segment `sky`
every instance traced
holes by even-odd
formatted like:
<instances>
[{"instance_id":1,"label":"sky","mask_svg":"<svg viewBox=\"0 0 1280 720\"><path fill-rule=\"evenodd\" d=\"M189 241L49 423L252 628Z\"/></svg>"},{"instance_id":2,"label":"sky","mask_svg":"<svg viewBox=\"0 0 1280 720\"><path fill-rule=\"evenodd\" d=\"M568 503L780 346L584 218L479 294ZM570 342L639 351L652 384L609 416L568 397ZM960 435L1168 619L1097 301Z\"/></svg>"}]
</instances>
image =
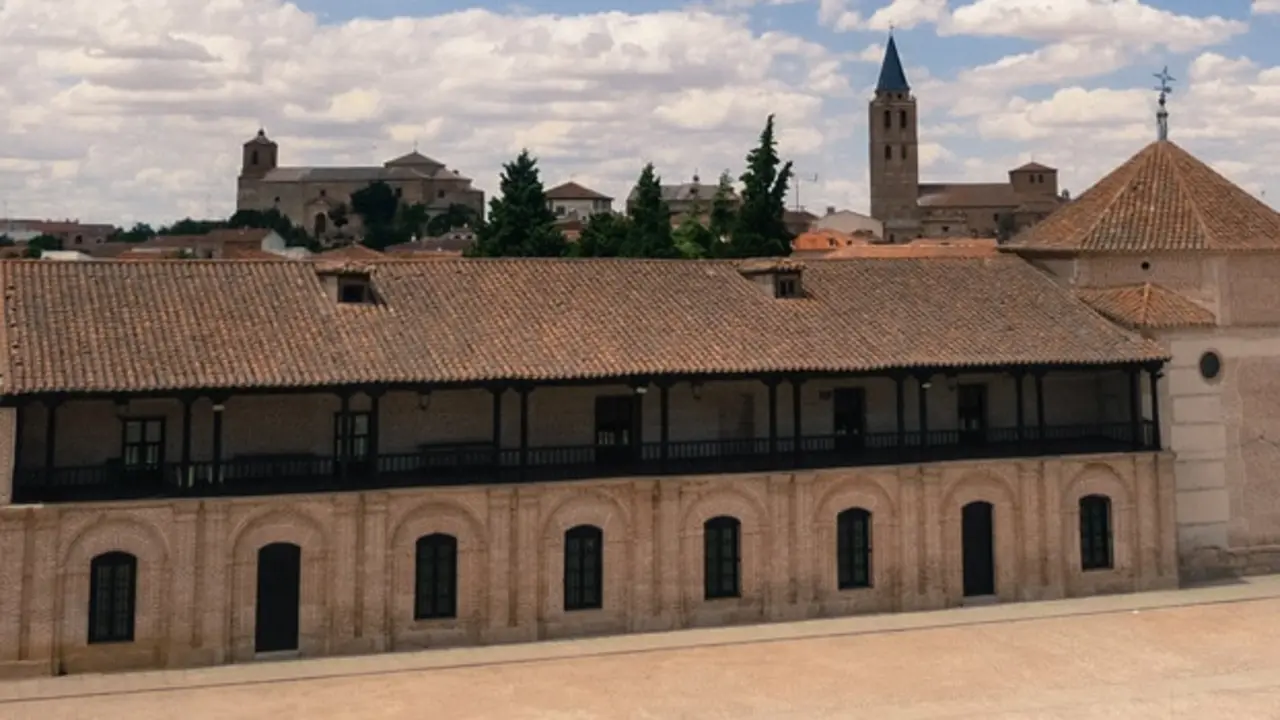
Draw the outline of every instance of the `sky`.
<instances>
[{"instance_id":1,"label":"sky","mask_svg":"<svg viewBox=\"0 0 1280 720\"><path fill-rule=\"evenodd\" d=\"M1275 207L1280 192L1280 0L524 0L518 3L462 0L0 0L0 216L161 223L185 217L224 217L233 211L241 145L262 127L279 143L281 165L375 165L417 148L496 193L502 165L526 147L536 155L547 187L570 180L623 199L646 161L669 183L740 173L769 113L776 114L782 156L795 162L798 182L790 202L820 213L828 206L867 210L867 108L891 26L921 111L921 181L1001 182L1009 169L1031 159L1060 169L1060 185L1076 195L1155 138L1156 73L1167 65L1173 82L1170 138Z\"/></svg>"}]
</instances>

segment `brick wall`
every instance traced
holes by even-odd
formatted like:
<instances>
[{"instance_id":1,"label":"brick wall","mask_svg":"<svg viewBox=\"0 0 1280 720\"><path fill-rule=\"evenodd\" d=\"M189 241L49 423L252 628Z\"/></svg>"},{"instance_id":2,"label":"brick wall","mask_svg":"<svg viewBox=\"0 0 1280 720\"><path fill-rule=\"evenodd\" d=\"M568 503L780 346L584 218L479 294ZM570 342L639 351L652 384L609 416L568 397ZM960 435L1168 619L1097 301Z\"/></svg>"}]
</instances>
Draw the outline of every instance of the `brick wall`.
<instances>
[{"instance_id":1,"label":"brick wall","mask_svg":"<svg viewBox=\"0 0 1280 720\"><path fill-rule=\"evenodd\" d=\"M254 654L257 552L271 542L294 542L302 551L299 655L312 656L531 640L606 632L624 632L952 606L962 602L961 507L979 500L994 505L996 592L1006 602L1175 586L1172 457L1143 453L1058 459L970 462L797 473L596 481L280 497L0 507L0 674L11 675L165 666L179 667L251 660ZM87 645L88 568L93 556L113 550L133 553L138 559L136 641L129 643ZM458 618L449 620L413 621L413 547L417 538L434 531L453 534L459 545ZM604 530L604 608L565 613L561 591L564 530L579 524L593 524ZM742 522L742 598L703 600L702 527L706 518L732 515ZM872 512L872 588L836 589L834 517L851 506ZM1108 495L1113 505L1114 570L1080 572L1077 501L1090 492Z\"/></svg>"}]
</instances>

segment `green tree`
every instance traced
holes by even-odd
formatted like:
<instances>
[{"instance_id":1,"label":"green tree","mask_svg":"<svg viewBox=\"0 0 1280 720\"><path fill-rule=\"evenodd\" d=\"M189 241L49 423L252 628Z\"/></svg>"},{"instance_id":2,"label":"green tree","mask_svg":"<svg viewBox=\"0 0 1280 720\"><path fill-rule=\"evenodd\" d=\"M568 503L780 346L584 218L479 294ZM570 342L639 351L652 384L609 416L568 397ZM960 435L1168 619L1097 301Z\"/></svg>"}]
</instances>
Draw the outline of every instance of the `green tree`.
<instances>
[{"instance_id":1,"label":"green tree","mask_svg":"<svg viewBox=\"0 0 1280 720\"><path fill-rule=\"evenodd\" d=\"M479 219L479 215L472 207L457 203L451 203L444 212L436 215L429 220L426 226L427 235L435 238L455 229L465 227L477 227Z\"/></svg>"},{"instance_id":2,"label":"green tree","mask_svg":"<svg viewBox=\"0 0 1280 720\"><path fill-rule=\"evenodd\" d=\"M109 242L123 242L136 243L145 241L155 236L156 232L149 224L138 222L129 230L120 229L116 230L108 239Z\"/></svg>"},{"instance_id":3,"label":"green tree","mask_svg":"<svg viewBox=\"0 0 1280 720\"><path fill-rule=\"evenodd\" d=\"M737 210L731 177L727 171L722 173L719 179L717 189L712 201L709 219L708 229L721 243L725 242L731 234L737 215Z\"/></svg>"},{"instance_id":4,"label":"green tree","mask_svg":"<svg viewBox=\"0 0 1280 720\"><path fill-rule=\"evenodd\" d=\"M680 256L672 239L671 219L669 207L662 198L660 178L656 175L653 164L649 163L644 166L635 186L634 200L628 209L628 216L630 220L630 232L622 254L629 257L672 258Z\"/></svg>"},{"instance_id":5,"label":"green tree","mask_svg":"<svg viewBox=\"0 0 1280 720\"><path fill-rule=\"evenodd\" d=\"M400 196L390 185L381 181L376 181L350 195L350 203L352 211L361 217L364 232L363 245L379 250L392 245L407 241L409 234L397 220L400 206Z\"/></svg>"},{"instance_id":6,"label":"green tree","mask_svg":"<svg viewBox=\"0 0 1280 720\"><path fill-rule=\"evenodd\" d=\"M1002 244L1008 242L1016 232L1017 228L1014 216L1008 212L999 214L997 224L996 233L997 243Z\"/></svg>"},{"instance_id":7,"label":"green tree","mask_svg":"<svg viewBox=\"0 0 1280 720\"><path fill-rule=\"evenodd\" d=\"M690 214L672 233L673 242L681 258L695 259L715 257L718 253L721 241L709 228L700 221L699 216Z\"/></svg>"},{"instance_id":8,"label":"green tree","mask_svg":"<svg viewBox=\"0 0 1280 720\"><path fill-rule=\"evenodd\" d=\"M41 257L44 251L54 251L61 250L63 246L61 240L54 236L46 234L41 234L28 241L24 256L30 258L37 258Z\"/></svg>"},{"instance_id":9,"label":"green tree","mask_svg":"<svg viewBox=\"0 0 1280 720\"><path fill-rule=\"evenodd\" d=\"M190 218L185 218L168 226L162 227L156 231L156 235L204 235L214 230L227 227L227 221L215 220L197 220Z\"/></svg>"},{"instance_id":10,"label":"green tree","mask_svg":"<svg viewBox=\"0 0 1280 720\"><path fill-rule=\"evenodd\" d=\"M336 230L336 234L340 236L343 234L343 229L350 223L349 208L345 203L339 203L330 209L326 214Z\"/></svg>"},{"instance_id":11,"label":"green tree","mask_svg":"<svg viewBox=\"0 0 1280 720\"><path fill-rule=\"evenodd\" d=\"M620 257L630 237L631 223L626 216L610 213L596 213L589 217L576 243L571 244L570 254L579 257Z\"/></svg>"},{"instance_id":12,"label":"green tree","mask_svg":"<svg viewBox=\"0 0 1280 720\"><path fill-rule=\"evenodd\" d=\"M729 254L736 257L760 257L785 255L789 253L792 236L787 229L784 220L785 204L788 187L792 174L792 162L782 164L777 153L774 132L774 116L770 115L760 137L759 145L747 155L747 169L740 177L743 187L742 199L729 244Z\"/></svg>"},{"instance_id":13,"label":"green tree","mask_svg":"<svg viewBox=\"0 0 1280 720\"><path fill-rule=\"evenodd\" d=\"M523 150L513 162L505 164L500 185L500 196L491 199L488 220L477 229L477 240L468 253L473 256L490 257L553 257L565 255L568 248L566 240L555 224L555 217L548 206L543 185L539 177L536 161L527 150Z\"/></svg>"},{"instance_id":14,"label":"green tree","mask_svg":"<svg viewBox=\"0 0 1280 720\"><path fill-rule=\"evenodd\" d=\"M428 229L431 218L428 206L422 203L405 204L400 205L396 221L401 233L410 239L422 236L429 233Z\"/></svg>"}]
</instances>

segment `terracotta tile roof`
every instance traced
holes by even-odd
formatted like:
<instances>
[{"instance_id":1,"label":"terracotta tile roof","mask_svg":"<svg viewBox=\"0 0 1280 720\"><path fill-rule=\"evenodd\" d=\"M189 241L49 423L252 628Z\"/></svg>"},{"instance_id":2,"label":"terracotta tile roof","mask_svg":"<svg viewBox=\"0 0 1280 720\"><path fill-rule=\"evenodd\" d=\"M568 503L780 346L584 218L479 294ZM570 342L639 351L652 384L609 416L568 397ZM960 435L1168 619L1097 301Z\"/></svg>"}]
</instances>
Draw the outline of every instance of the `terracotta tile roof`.
<instances>
[{"instance_id":1,"label":"terracotta tile roof","mask_svg":"<svg viewBox=\"0 0 1280 720\"><path fill-rule=\"evenodd\" d=\"M822 257L828 259L859 258L929 258L952 257L991 257L999 254L999 247L996 239L936 239L920 238L907 243L893 244L856 244L832 251Z\"/></svg>"},{"instance_id":2,"label":"terracotta tile roof","mask_svg":"<svg viewBox=\"0 0 1280 720\"><path fill-rule=\"evenodd\" d=\"M283 256L256 248L233 245L224 249L222 255L222 259L253 260L280 260Z\"/></svg>"},{"instance_id":3,"label":"terracotta tile roof","mask_svg":"<svg viewBox=\"0 0 1280 720\"><path fill-rule=\"evenodd\" d=\"M365 261L378 261L387 259L386 254L360 244L353 244L337 248L329 249L315 255L312 259L319 261L337 261L342 260Z\"/></svg>"},{"instance_id":4,"label":"terracotta tile roof","mask_svg":"<svg viewBox=\"0 0 1280 720\"><path fill-rule=\"evenodd\" d=\"M809 261L803 268L804 299L777 299L741 273L735 262L598 259L477 259L367 263L379 305L340 305L325 293L317 264L286 261L121 262L63 263L17 260L0 264L6 342L0 354L0 391L7 395L53 391L114 392L193 388L312 387L362 383L463 382L611 378L695 373L710 375L775 372L855 372L901 367L1086 364L1166 359L1167 354L1153 342L1112 324L1024 260L1003 255L980 258Z\"/></svg>"},{"instance_id":5,"label":"terracotta tile roof","mask_svg":"<svg viewBox=\"0 0 1280 720\"><path fill-rule=\"evenodd\" d=\"M1189 299L1163 287L1148 282L1143 284L1106 288L1082 289L1077 291L1080 298L1104 316L1114 321L1130 327L1142 329L1160 329L1215 326L1217 320L1212 312Z\"/></svg>"},{"instance_id":6,"label":"terracotta tile roof","mask_svg":"<svg viewBox=\"0 0 1280 720\"><path fill-rule=\"evenodd\" d=\"M829 251L859 242L864 243L868 241L865 237L855 239L852 235L834 230L826 229L814 229L799 235L792 241L792 252Z\"/></svg>"},{"instance_id":7,"label":"terracotta tile roof","mask_svg":"<svg viewBox=\"0 0 1280 720\"><path fill-rule=\"evenodd\" d=\"M576 199L595 199L612 200L613 198L588 188L575 182L569 181L550 189L545 192L545 198L550 199L572 200Z\"/></svg>"},{"instance_id":8,"label":"terracotta tile roof","mask_svg":"<svg viewBox=\"0 0 1280 720\"><path fill-rule=\"evenodd\" d=\"M1146 147L1074 200L1013 239L1010 249L1081 252L1218 251L1280 250L1280 214L1255 198L1170 141L1158 141Z\"/></svg>"},{"instance_id":9,"label":"terracotta tile roof","mask_svg":"<svg viewBox=\"0 0 1280 720\"><path fill-rule=\"evenodd\" d=\"M1023 203L1023 197L1014 190L1013 186L1007 183L947 183L943 184L920 184L918 190L918 206L928 208L979 207L1014 207Z\"/></svg>"}]
</instances>

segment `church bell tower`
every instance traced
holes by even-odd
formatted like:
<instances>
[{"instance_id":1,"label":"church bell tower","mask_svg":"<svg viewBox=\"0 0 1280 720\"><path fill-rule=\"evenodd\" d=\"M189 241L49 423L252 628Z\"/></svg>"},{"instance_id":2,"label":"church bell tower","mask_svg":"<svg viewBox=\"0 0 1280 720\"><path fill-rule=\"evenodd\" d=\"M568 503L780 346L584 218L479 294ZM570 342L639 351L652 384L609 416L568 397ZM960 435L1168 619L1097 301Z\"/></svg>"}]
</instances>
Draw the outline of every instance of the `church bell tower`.
<instances>
[{"instance_id":1,"label":"church bell tower","mask_svg":"<svg viewBox=\"0 0 1280 720\"><path fill-rule=\"evenodd\" d=\"M894 38L890 35L874 97L869 104L869 157L871 216L884 223L884 241L902 242L921 236L920 210L917 203L919 179L918 138L918 119L916 99L912 96Z\"/></svg>"}]
</instances>

